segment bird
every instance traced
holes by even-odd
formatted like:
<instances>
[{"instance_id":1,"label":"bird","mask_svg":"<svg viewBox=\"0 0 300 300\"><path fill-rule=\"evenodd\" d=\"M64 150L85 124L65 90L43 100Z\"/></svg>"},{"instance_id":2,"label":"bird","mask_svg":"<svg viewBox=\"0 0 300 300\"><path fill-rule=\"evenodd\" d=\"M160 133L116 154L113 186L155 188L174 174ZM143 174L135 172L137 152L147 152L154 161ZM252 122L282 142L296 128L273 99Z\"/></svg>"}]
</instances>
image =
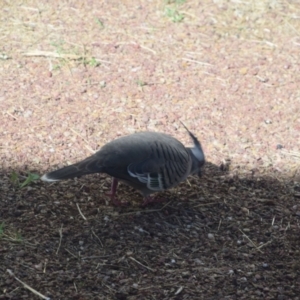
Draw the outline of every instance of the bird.
<instances>
[{"instance_id":1,"label":"bird","mask_svg":"<svg viewBox=\"0 0 300 300\"><path fill-rule=\"evenodd\" d=\"M164 133L148 131L139 132L120 137L107 143L97 152L83 160L76 163L45 174L40 179L47 182L52 182L79 177L89 174L96 173L106 173L112 177L111 190L106 195L110 196L111 202L118 207L122 203L116 199L116 193L119 181L123 182L137 190L142 194L144 199L143 206L155 201L151 194L167 190L176 186L180 183L187 179L189 175L196 174L200 175L205 162L205 156L201 144L195 136L183 124L193 142L193 147L186 147L179 141L170 135Z\"/></svg>"}]
</instances>

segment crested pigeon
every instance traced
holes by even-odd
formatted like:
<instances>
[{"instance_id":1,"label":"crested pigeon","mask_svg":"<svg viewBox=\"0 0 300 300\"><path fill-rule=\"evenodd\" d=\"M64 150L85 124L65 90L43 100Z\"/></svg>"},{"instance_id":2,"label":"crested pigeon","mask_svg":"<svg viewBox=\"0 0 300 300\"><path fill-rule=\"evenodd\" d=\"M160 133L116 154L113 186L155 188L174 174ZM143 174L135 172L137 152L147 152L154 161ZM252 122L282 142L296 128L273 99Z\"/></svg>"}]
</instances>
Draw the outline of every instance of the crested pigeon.
<instances>
[{"instance_id":1,"label":"crested pigeon","mask_svg":"<svg viewBox=\"0 0 300 300\"><path fill-rule=\"evenodd\" d=\"M136 189L143 195L144 199L143 206L153 201L149 194L170 189L186 179L189 175L198 173L200 175L201 169L204 164L205 160L204 154L200 142L184 125L194 143L194 147L186 147L176 139L169 135L163 133L151 132L140 132L118 138L106 144L97 152L91 156L79 162L48 173L42 176L40 180L51 182L78 177L88 174L95 173L105 173L112 176L111 192L107 194L111 197L111 201L116 205L121 204L115 199L118 181L122 181Z\"/></svg>"}]
</instances>

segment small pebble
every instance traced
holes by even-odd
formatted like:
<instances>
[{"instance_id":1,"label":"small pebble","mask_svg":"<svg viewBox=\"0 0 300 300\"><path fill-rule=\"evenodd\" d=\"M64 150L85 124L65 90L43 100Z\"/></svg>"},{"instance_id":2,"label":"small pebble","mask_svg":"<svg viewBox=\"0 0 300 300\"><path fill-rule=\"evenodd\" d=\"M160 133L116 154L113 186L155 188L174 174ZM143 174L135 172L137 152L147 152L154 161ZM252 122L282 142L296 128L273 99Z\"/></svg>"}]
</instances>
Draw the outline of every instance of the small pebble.
<instances>
[{"instance_id":1,"label":"small pebble","mask_svg":"<svg viewBox=\"0 0 300 300\"><path fill-rule=\"evenodd\" d=\"M215 238L213 234L209 233L208 236L209 239L213 240Z\"/></svg>"},{"instance_id":2,"label":"small pebble","mask_svg":"<svg viewBox=\"0 0 300 300\"><path fill-rule=\"evenodd\" d=\"M279 150L283 148L284 148L281 144L277 144L276 149Z\"/></svg>"}]
</instances>

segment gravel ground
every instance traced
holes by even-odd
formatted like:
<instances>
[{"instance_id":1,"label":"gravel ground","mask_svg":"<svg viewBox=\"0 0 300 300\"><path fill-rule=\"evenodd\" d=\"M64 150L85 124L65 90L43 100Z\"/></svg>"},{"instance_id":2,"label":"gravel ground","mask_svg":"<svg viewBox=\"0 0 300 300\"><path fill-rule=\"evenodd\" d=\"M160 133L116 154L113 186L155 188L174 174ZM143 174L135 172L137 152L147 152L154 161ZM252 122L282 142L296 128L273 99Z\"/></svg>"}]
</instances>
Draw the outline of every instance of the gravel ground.
<instances>
[{"instance_id":1,"label":"gravel ground","mask_svg":"<svg viewBox=\"0 0 300 300\"><path fill-rule=\"evenodd\" d=\"M0 28L0 107L1 111L0 134L0 299L162 299L300 299L300 243L299 239L300 195L300 58L300 4L296 1L179 1L6 1L1 3ZM40 174L86 157L114 138L137 131L148 130L169 133L187 145L191 142L180 120L202 141L207 160L203 178L191 178L177 188L161 194L167 202L140 208L141 196L126 186L120 186L117 195L131 204L127 207L113 207L104 195L110 185L110 178L102 174L51 184L29 180L32 174Z\"/></svg>"}]
</instances>

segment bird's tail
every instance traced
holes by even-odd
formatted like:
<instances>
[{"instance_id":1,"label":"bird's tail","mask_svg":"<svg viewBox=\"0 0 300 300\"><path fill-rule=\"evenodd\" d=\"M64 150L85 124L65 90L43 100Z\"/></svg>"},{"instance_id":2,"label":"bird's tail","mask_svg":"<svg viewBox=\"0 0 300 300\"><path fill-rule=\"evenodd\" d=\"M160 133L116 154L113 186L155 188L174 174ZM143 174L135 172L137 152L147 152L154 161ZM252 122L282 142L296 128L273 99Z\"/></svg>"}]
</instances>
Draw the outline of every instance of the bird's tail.
<instances>
[{"instance_id":1,"label":"bird's tail","mask_svg":"<svg viewBox=\"0 0 300 300\"><path fill-rule=\"evenodd\" d=\"M70 179L81 176L94 173L99 173L103 172L103 168L100 164L100 162L92 156L82 161L72 165L64 167L60 169L44 174L41 178L41 180L45 181L50 182L58 181L66 179Z\"/></svg>"}]
</instances>

